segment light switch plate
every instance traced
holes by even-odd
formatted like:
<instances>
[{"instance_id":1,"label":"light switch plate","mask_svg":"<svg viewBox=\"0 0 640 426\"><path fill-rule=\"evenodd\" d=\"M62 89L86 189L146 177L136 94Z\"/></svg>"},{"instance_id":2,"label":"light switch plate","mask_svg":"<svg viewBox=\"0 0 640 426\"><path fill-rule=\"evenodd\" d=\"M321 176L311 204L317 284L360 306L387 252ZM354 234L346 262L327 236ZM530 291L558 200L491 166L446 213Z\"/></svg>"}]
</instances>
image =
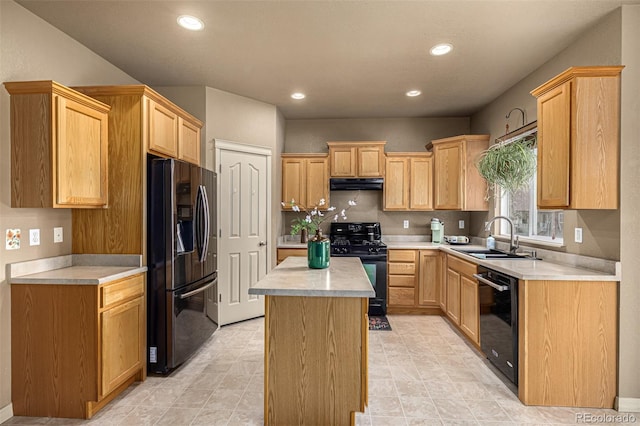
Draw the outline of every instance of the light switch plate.
<instances>
[{"instance_id":1,"label":"light switch plate","mask_svg":"<svg viewBox=\"0 0 640 426\"><path fill-rule=\"evenodd\" d=\"M63 228L61 227L54 227L54 243L59 243L63 242Z\"/></svg>"},{"instance_id":2,"label":"light switch plate","mask_svg":"<svg viewBox=\"0 0 640 426\"><path fill-rule=\"evenodd\" d=\"M459 229L464 229L465 224L464 221L465 220L459 220L458 226L459 224Z\"/></svg>"},{"instance_id":3,"label":"light switch plate","mask_svg":"<svg viewBox=\"0 0 640 426\"><path fill-rule=\"evenodd\" d=\"M38 229L30 229L29 232L29 245L31 246L40 245L40 230Z\"/></svg>"},{"instance_id":4,"label":"light switch plate","mask_svg":"<svg viewBox=\"0 0 640 426\"><path fill-rule=\"evenodd\" d=\"M583 241L583 237L582 228L575 228L574 231L574 242L578 243L582 243Z\"/></svg>"},{"instance_id":5,"label":"light switch plate","mask_svg":"<svg viewBox=\"0 0 640 426\"><path fill-rule=\"evenodd\" d=\"M404 220L403 223L403 227L404 229L408 229L409 227L409 220Z\"/></svg>"}]
</instances>

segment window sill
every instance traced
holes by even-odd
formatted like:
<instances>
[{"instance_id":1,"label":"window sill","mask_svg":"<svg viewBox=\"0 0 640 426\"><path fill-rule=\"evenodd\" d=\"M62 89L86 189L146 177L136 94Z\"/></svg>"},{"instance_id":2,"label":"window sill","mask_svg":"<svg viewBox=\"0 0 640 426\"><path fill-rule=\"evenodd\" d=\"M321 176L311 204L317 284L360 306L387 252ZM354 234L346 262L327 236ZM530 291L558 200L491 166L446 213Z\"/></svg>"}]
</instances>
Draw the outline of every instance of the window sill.
<instances>
[{"instance_id":1,"label":"window sill","mask_svg":"<svg viewBox=\"0 0 640 426\"><path fill-rule=\"evenodd\" d=\"M547 240L532 238L528 237L518 236L519 243L530 244L534 244L539 246L543 246L553 248L561 248L565 247L564 242L554 242ZM505 242L510 243L510 236L506 235L494 235L496 240Z\"/></svg>"}]
</instances>

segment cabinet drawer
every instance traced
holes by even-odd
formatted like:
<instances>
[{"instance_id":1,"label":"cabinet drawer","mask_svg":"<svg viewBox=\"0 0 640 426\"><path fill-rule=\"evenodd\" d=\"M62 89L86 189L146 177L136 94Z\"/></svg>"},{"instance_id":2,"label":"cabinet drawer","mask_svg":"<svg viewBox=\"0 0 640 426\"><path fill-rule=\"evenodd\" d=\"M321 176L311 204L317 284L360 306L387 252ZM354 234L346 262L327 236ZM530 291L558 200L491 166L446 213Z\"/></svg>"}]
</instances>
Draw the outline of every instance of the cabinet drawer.
<instances>
[{"instance_id":1,"label":"cabinet drawer","mask_svg":"<svg viewBox=\"0 0 640 426\"><path fill-rule=\"evenodd\" d=\"M415 250L388 250L388 262L415 262L417 254Z\"/></svg>"},{"instance_id":2,"label":"cabinet drawer","mask_svg":"<svg viewBox=\"0 0 640 426\"><path fill-rule=\"evenodd\" d=\"M389 305L408 305L413 306L415 303L415 290L412 288L399 288L389 287Z\"/></svg>"},{"instance_id":3,"label":"cabinet drawer","mask_svg":"<svg viewBox=\"0 0 640 426\"><path fill-rule=\"evenodd\" d=\"M388 273L391 274L410 275L414 275L416 271L416 267L414 263L388 263Z\"/></svg>"},{"instance_id":4,"label":"cabinet drawer","mask_svg":"<svg viewBox=\"0 0 640 426\"><path fill-rule=\"evenodd\" d=\"M477 266L474 264L461 259L451 255L447 256L447 267L456 271L464 275L471 276L477 272Z\"/></svg>"},{"instance_id":5,"label":"cabinet drawer","mask_svg":"<svg viewBox=\"0 0 640 426\"><path fill-rule=\"evenodd\" d=\"M106 308L112 306L137 296L144 294L144 275L136 275L122 280L107 284L101 287L100 292L100 308Z\"/></svg>"},{"instance_id":6,"label":"cabinet drawer","mask_svg":"<svg viewBox=\"0 0 640 426\"><path fill-rule=\"evenodd\" d=\"M411 288L415 287L415 276L411 275L391 275L388 277L389 281L388 283L389 287L411 287Z\"/></svg>"}]
</instances>

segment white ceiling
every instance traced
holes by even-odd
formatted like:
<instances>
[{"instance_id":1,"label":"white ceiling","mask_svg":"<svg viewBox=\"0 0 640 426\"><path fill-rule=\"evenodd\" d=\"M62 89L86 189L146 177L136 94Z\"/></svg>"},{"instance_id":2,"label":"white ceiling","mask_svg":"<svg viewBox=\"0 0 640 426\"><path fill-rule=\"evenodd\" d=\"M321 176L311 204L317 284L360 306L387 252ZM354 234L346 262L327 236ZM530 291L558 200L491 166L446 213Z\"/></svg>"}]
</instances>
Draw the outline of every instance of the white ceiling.
<instances>
[{"instance_id":1,"label":"white ceiling","mask_svg":"<svg viewBox=\"0 0 640 426\"><path fill-rule=\"evenodd\" d=\"M475 112L574 41L578 35L621 4L640 3L640 0L516 0L486 1L478 0L364 1L181 1L16 0L23 6L69 35L140 81L152 86L205 85L278 106L286 118L344 118L465 116ZM176 19L179 14L195 14L205 22L205 30L198 32L189 32L177 26ZM442 57L429 56L429 48L440 41L454 44L453 53ZM408 98L404 93L412 88L422 90L422 97ZM289 95L295 91L307 93L307 99L293 101Z\"/></svg>"}]
</instances>

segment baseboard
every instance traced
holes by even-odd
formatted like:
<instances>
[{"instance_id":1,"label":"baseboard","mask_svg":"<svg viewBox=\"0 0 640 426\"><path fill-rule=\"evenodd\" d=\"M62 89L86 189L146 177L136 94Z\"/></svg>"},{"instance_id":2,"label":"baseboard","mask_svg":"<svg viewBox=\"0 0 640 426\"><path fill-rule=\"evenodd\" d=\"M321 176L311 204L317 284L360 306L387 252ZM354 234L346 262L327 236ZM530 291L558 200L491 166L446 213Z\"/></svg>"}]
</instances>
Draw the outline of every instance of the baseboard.
<instances>
[{"instance_id":1,"label":"baseboard","mask_svg":"<svg viewBox=\"0 0 640 426\"><path fill-rule=\"evenodd\" d=\"M635 398L619 397L617 396L615 400L614 407L617 411L624 412L631 412L635 413L640 412L640 398Z\"/></svg>"},{"instance_id":2,"label":"baseboard","mask_svg":"<svg viewBox=\"0 0 640 426\"><path fill-rule=\"evenodd\" d=\"M13 415L12 403L10 403L4 407L0 408L0 424L1 424L11 418Z\"/></svg>"}]
</instances>

